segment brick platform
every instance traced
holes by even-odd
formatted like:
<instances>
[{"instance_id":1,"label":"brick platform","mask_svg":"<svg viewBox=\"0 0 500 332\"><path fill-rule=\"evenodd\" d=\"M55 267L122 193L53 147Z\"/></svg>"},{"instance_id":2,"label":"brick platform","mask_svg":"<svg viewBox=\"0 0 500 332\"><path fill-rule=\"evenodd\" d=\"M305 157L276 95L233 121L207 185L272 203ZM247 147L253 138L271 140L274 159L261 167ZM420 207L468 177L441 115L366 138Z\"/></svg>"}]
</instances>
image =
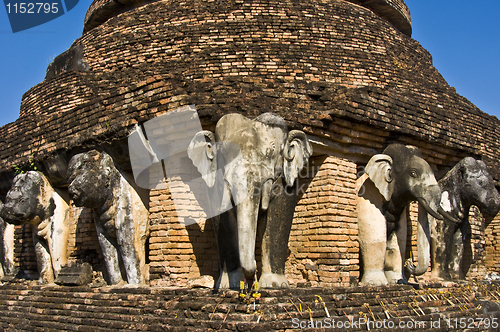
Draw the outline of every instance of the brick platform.
<instances>
[{"instance_id":1,"label":"brick platform","mask_svg":"<svg viewBox=\"0 0 500 332\"><path fill-rule=\"evenodd\" d=\"M291 331L303 327L302 331L321 331L330 330L326 324L334 324L334 330L347 331L366 331L368 326L355 323L370 320L381 327L384 322L386 327L395 326L402 331L420 330L425 331L439 331L460 330L461 319L466 321L467 331L493 331L498 329L488 328L485 323L500 320L498 284L481 284L455 285L429 284L418 287L396 285L380 287L326 288L300 288L285 290L261 290L261 298L254 304L254 300L241 299L237 291L228 291L213 295L211 290L199 289L159 288L62 287L33 285L26 283L8 283L0 286L0 328L6 331L185 331ZM395 328L381 329L389 332Z\"/></svg>"},{"instance_id":2,"label":"brick platform","mask_svg":"<svg viewBox=\"0 0 500 332\"><path fill-rule=\"evenodd\" d=\"M72 46L51 65L48 78L25 93L21 106L19 119L0 128L0 196L4 196L12 183L15 167L28 170L32 160L54 186L63 190L66 186L66 165L72 155L95 148L108 152L122 171L130 171L126 139L132 127L181 106L195 104L204 129L211 129L224 114L236 112L252 118L271 110L285 119L289 128L306 132L316 150L307 171L302 174L299 186L304 189L296 208L288 255L287 276L294 285L329 286L356 285L360 274L353 183L369 158L394 142L416 145L439 178L464 156L472 156L485 160L498 186L500 179L500 120L482 112L455 91L433 66L431 55L381 11L369 6L384 3L398 12L397 16L409 22L409 12L402 0L357 1L325 0L301 2L288 0L162 1L121 1L99 0L92 3L86 22L94 22ZM176 212L166 189L150 191L151 234L148 259L152 285L184 286L189 278L206 274L217 277L218 262L211 221L201 221L186 228L182 220L184 211ZM484 266L500 273L500 215L485 228L474 215L469 277L485 275ZM70 261L88 260L97 272L103 269L90 210L75 210L70 243ZM35 266L30 248L30 229L17 229L16 234L16 263L34 277ZM111 4L117 8L98 19L91 16ZM56 68L73 58L87 64ZM412 232L409 244L416 242Z\"/></svg>"}]
</instances>

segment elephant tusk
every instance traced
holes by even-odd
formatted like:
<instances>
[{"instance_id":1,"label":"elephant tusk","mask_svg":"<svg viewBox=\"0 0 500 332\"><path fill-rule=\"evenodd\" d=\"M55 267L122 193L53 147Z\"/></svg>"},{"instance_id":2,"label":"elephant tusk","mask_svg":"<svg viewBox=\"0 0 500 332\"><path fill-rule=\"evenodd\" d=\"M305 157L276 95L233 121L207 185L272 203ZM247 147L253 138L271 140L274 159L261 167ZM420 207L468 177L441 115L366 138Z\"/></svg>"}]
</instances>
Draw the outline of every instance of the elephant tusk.
<instances>
[{"instance_id":1,"label":"elephant tusk","mask_svg":"<svg viewBox=\"0 0 500 332\"><path fill-rule=\"evenodd\" d=\"M270 199L271 189L273 184L273 180L271 179L267 179L262 188L262 203L261 207L264 211L268 209Z\"/></svg>"},{"instance_id":2,"label":"elephant tusk","mask_svg":"<svg viewBox=\"0 0 500 332\"><path fill-rule=\"evenodd\" d=\"M461 222L461 220L452 216L451 214L447 212L443 209L440 206L438 209L439 214L443 217L436 219L442 220L444 219L454 223L457 224Z\"/></svg>"},{"instance_id":3,"label":"elephant tusk","mask_svg":"<svg viewBox=\"0 0 500 332\"><path fill-rule=\"evenodd\" d=\"M429 205L424 199L417 199L419 204L422 205L425 210L433 217L439 220L443 220L443 216L440 214L442 209L441 207L438 207L438 211L440 212L436 212L433 208L432 209Z\"/></svg>"}]
</instances>

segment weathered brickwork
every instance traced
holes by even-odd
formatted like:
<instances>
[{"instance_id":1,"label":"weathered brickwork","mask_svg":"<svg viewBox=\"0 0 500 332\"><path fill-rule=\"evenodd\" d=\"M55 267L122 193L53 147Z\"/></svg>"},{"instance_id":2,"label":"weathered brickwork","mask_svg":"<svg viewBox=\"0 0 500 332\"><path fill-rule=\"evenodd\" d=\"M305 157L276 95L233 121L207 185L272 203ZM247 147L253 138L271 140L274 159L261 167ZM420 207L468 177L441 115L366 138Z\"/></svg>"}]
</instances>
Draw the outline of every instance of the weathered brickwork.
<instances>
[{"instance_id":1,"label":"weathered brickwork","mask_svg":"<svg viewBox=\"0 0 500 332\"><path fill-rule=\"evenodd\" d=\"M32 231L32 225L28 224L23 225L15 227L14 260L14 265L18 267L24 277L37 279L38 277L36 258L33 242Z\"/></svg>"},{"instance_id":2,"label":"weathered brickwork","mask_svg":"<svg viewBox=\"0 0 500 332\"><path fill-rule=\"evenodd\" d=\"M496 294L499 290L498 283L483 285L473 283L452 287L437 283L425 284L416 289L409 285L395 285L374 287L300 288L281 290L262 290L260 299L254 304L241 300L238 291L227 291L214 294L209 289L158 288L64 287L37 285L32 283L16 284L0 284L0 329L7 331L95 331L99 332L118 331L181 331L185 332L226 331L289 332L305 326L304 331L342 330L347 331L368 331L367 324L360 324L361 320L373 320L369 330L376 330L375 322L393 328L383 329L410 331L414 330L437 331L459 330L460 319L466 320L469 331L491 331L491 321L497 321L500 315Z\"/></svg>"},{"instance_id":3,"label":"weathered brickwork","mask_svg":"<svg viewBox=\"0 0 500 332\"><path fill-rule=\"evenodd\" d=\"M224 114L237 112L252 118L267 111L275 112L285 119L290 129L300 129L308 133L315 150L309 173L300 178L305 190L298 203L290 241L287 273L293 285L355 285L360 274L353 186L358 170L373 154L381 152L389 143L398 142L416 145L433 168L438 178L462 158L468 155L483 159L498 184L500 179L500 120L482 112L451 88L433 66L430 54L380 11L368 9L368 1L344 1L338 0L301 2L272 0L188 1L157 1L133 8L134 1L113 1L115 8L107 7L111 1L93 1L86 18L90 22L81 38L75 41L73 48L81 47L87 70L62 72L30 89L23 98L19 120L0 128L0 194L5 196L14 175L13 166L29 167L30 157L56 187L66 187L65 165L73 154L97 147L108 152L121 170L130 171L126 138L133 126L181 106L196 104L204 129L211 129ZM150 191L151 237L148 243L151 285L184 285L187 279L204 274L218 276L218 262L213 224L201 216L185 227L189 198L187 190L185 210L173 207L170 190L186 188L165 186ZM90 212L74 210L81 215L72 227L71 261L88 259L97 269L100 255ZM484 231L474 225L474 263L484 241L487 267L500 271L498 218ZM409 24L410 18L406 5L400 0L379 1L388 4Z\"/></svg>"},{"instance_id":4,"label":"weathered brickwork","mask_svg":"<svg viewBox=\"0 0 500 332\"><path fill-rule=\"evenodd\" d=\"M356 164L348 160L331 156L326 158L322 157L312 159L308 168L298 185L300 192L303 192L295 209L294 219L289 242L289 256L287 260L287 276L292 284L317 286L322 285L334 286L355 284L359 276L359 245L357 239L357 227L355 211L355 198Z\"/></svg>"},{"instance_id":5,"label":"weathered brickwork","mask_svg":"<svg viewBox=\"0 0 500 332\"><path fill-rule=\"evenodd\" d=\"M486 256L485 261L487 269L491 271L500 271L500 217L498 214L491 222L485 230L485 246Z\"/></svg>"},{"instance_id":6,"label":"weathered brickwork","mask_svg":"<svg viewBox=\"0 0 500 332\"><path fill-rule=\"evenodd\" d=\"M97 238L97 234L94 223L93 214L90 209L76 207L72 204L70 211L72 218L68 219L73 222L70 225L70 232L68 248L68 252L69 262L85 262L89 263L95 267L98 268L102 261L102 253L99 245L96 240Z\"/></svg>"},{"instance_id":7,"label":"weathered brickwork","mask_svg":"<svg viewBox=\"0 0 500 332\"><path fill-rule=\"evenodd\" d=\"M212 275L214 279L218 277L219 263L216 240L212 220L199 220L193 223L188 220L190 215L184 210L176 210L169 188L165 189L152 190L150 208L150 233L149 248L150 270L150 284L154 286L180 286L185 285L187 280L202 275Z\"/></svg>"}]
</instances>

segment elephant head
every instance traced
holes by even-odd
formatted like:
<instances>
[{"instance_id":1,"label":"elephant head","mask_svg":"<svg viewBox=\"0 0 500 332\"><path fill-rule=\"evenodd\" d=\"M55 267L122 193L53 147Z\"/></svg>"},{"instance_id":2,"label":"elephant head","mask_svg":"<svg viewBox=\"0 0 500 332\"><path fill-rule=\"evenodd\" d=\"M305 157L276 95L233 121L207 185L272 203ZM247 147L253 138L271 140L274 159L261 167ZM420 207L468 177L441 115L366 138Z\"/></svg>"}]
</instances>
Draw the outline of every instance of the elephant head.
<instances>
[{"instance_id":1,"label":"elephant head","mask_svg":"<svg viewBox=\"0 0 500 332\"><path fill-rule=\"evenodd\" d=\"M72 157L68 166L68 191L76 206L83 206L93 210L97 235L103 256L107 274L106 279L112 284L118 284L124 281L124 277L129 284L143 284L146 280L145 245L149 232L149 224L148 211L140 196L126 178L116 167L111 156L106 153L92 150L85 153L81 153ZM122 277L122 272L126 273Z\"/></svg>"},{"instance_id":2,"label":"elephant head","mask_svg":"<svg viewBox=\"0 0 500 332\"><path fill-rule=\"evenodd\" d=\"M446 220L454 222L462 222L467 214L468 215L469 208L473 205L477 206L481 212L489 219L493 218L500 210L500 195L494 185L494 181L487 169L486 165L483 161L475 159L471 157L467 157L463 159L439 181L441 187L443 192L442 207L448 214L444 216Z\"/></svg>"},{"instance_id":3,"label":"elephant head","mask_svg":"<svg viewBox=\"0 0 500 332\"><path fill-rule=\"evenodd\" d=\"M371 211L366 214L361 213L362 217L357 217L360 225L360 242L362 246L362 255L370 256L374 251L383 256L385 250L385 260L379 257L380 264L374 269L375 281L370 280L370 271L364 280L370 283L385 284L384 277L381 271L383 261L385 265L385 276L389 282L396 282L404 278L401 265L406 245L406 208L409 203L416 200L419 204L418 251L418 268L411 264L406 264L410 273L417 275L423 274L429 266L430 258L429 243L430 231L427 214L422 212L424 210L437 218L442 218L439 211L441 192L432 170L417 148L400 144L392 144L385 149L382 154L373 156L366 166L365 171L370 181L365 183L367 189L372 188L371 192L359 194L358 204L363 204L365 200L370 206ZM377 222L371 221L370 213L374 213L380 216ZM373 243L378 243L379 250L371 250ZM363 257L367 265L370 257ZM374 227L386 229L370 229ZM386 235L386 239L381 238Z\"/></svg>"},{"instance_id":4,"label":"elephant head","mask_svg":"<svg viewBox=\"0 0 500 332\"><path fill-rule=\"evenodd\" d=\"M17 175L14 179L13 184L7 195L5 204L1 215L10 223L17 225L25 223L29 223L37 225L43 220L51 216L55 209L55 205L54 201L50 196L50 191L46 189L50 186L46 178L40 172L30 171L25 173Z\"/></svg>"},{"instance_id":5,"label":"elephant head","mask_svg":"<svg viewBox=\"0 0 500 332\"><path fill-rule=\"evenodd\" d=\"M488 171L485 162L470 157L466 157L456 164L439 182L442 192L441 208L446 212L444 221L435 220L431 233L432 271L432 277L445 280L458 279L463 279L468 269L464 267L465 271L462 271L464 249L470 246L469 213L470 207L474 205L479 208L488 223L500 211L500 195L494 185L494 181Z\"/></svg>"},{"instance_id":6,"label":"elephant head","mask_svg":"<svg viewBox=\"0 0 500 332\"><path fill-rule=\"evenodd\" d=\"M305 166L312 153L312 148L304 132L297 130L288 131L285 121L280 117L271 113L265 113L253 120L238 114L229 114L221 118L218 122L214 133L206 131L199 132L192 140L188 148L188 155L200 172L203 178L209 187L213 187L220 183L222 194L222 206L229 206L233 203L235 207L237 247L239 264L246 279L253 279L256 270L255 251L256 232L259 213L266 212L273 197L272 189L277 180L282 178L287 186L293 186L301 169Z\"/></svg>"},{"instance_id":7,"label":"elephant head","mask_svg":"<svg viewBox=\"0 0 500 332\"><path fill-rule=\"evenodd\" d=\"M68 190L71 198L76 206L87 207L87 208L100 209L105 205L111 192L114 188L115 183L118 182L119 174L115 167L112 159L108 154L99 152L94 149L86 153L82 153L75 156L71 159L68 165Z\"/></svg>"},{"instance_id":8,"label":"elephant head","mask_svg":"<svg viewBox=\"0 0 500 332\"><path fill-rule=\"evenodd\" d=\"M385 206L385 216L388 223L388 233L394 230L401 214L406 206L412 201L416 200L424 209L437 218L442 218L440 212L440 196L441 192L432 170L429 165L423 158L419 150L412 146L405 146L401 144L392 144L385 149L383 154L372 157L365 170L386 201Z\"/></svg>"},{"instance_id":9,"label":"elephant head","mask_svg":"<svg viewBox=\"0 0 500 332\"><path fill-rule=\"evenodd\" d=\"M52 282L57 276L63 265L67 263L67 245L69 234L69 210L68 199L62 191L54 189L42 172L30 171L26 173L17 175L14 179L13 184L7 195L2 215L8 223L18 225L28 223L33 225L33 237L39 274L42 282Z\"/></svg>"}]
</instances>

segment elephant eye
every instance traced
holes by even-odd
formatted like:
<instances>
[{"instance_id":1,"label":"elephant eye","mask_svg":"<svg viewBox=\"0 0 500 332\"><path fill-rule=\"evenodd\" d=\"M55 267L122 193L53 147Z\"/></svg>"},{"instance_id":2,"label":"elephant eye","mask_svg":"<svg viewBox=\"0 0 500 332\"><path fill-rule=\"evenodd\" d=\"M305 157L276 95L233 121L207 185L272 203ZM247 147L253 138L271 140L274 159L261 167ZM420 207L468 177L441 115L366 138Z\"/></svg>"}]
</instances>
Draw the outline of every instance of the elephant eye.
<instances>
[{"instance_id":1,"label":"elephant eye","mask_svg":"<svg viewBox=\"0 0 500 332\"><path fill-rule=\"evenodd\" d=\"M416 178L418 177L418 172L415 170L411 170L410 175L411 177Z\"/></svg>"}]
</instances>

